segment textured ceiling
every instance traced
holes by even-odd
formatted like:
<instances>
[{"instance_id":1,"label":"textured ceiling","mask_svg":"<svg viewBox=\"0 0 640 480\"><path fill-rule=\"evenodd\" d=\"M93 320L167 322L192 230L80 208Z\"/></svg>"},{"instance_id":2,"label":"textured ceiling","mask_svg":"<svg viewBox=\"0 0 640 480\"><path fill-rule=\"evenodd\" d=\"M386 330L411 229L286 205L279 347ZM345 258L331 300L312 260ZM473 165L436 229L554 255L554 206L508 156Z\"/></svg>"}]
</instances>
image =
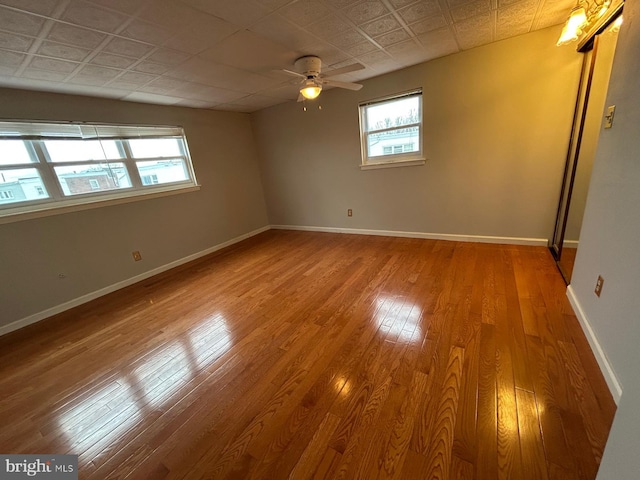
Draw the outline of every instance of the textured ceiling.
<instances>
[{"instance_id":1,"label":"textured ceiling","mask_svg":"<svg viewBox=\"0 0 640 480\"><path fill-rule=\"evenodd\" d=\"M274 71L283 68L292 69L295 59L303 55L313 54L322 57L324 73L359 61L366 69L335 78L344 81L358 81L456 52L561 23L566 19L574 0L302 0L0 0L0 86L71 93L153 103L249 112L297 98L298 92L290 77Z\"/></svg>"}]
</instances>

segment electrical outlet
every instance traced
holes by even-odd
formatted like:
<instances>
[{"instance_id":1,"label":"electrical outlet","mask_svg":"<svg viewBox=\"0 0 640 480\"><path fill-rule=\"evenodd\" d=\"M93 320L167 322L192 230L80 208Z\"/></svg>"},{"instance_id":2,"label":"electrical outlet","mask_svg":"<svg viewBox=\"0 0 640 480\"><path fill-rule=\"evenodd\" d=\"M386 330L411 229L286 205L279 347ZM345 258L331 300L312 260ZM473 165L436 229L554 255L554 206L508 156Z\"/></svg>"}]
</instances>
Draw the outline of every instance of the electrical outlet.
<instances>
[{"instance_id":1,"label":"electrical outlet","mask_svg":"<svg viewBox=\"0 0 640 480\"><path fill-rule=\"evenodd\" d=\"M139 251L135 251L131 253L135 262L143 260L142 259L142 257Z\"/></svg>"},{"instance_id":2,"label":"electrical outlet","mask_svg":"<svg viewBox=\"0 0 640 480\"><path fill-rule=\"evenodd\" d=\"M352 217L353 214L352 209L348 209L347 214L350 217Z\"/></svg>"},{"instance_id":3,"label":"electrical outlet","mask_svg":"<svg viewBox=\"0 0 640 480\"><path fill-rule=\"evenodd\" d=\"M596 284L595 289L594 291L597 296L600 297L602 290L604 281L603 277L599 275Z\"/></svg>"}]
</instances>

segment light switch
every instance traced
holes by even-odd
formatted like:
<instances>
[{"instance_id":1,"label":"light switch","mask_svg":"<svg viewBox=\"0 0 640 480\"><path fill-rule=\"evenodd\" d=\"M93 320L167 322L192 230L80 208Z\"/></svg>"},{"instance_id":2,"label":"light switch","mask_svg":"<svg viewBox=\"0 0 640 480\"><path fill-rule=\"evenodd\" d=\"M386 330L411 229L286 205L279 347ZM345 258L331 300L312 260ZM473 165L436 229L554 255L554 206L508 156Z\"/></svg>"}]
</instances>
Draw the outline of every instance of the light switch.
<instances>
[{"instance_id":1,"label":"light switch","mask_svg":"<svg viewBox=\"0 0 640 480\"><path fill-rule=\"evenodd\" d=\"M607 112L605 116L605 123L604 128L607 129L611 128L613 124L614 115L615 111L615 105L607 107Z\"/></svg>"}]
</instances>

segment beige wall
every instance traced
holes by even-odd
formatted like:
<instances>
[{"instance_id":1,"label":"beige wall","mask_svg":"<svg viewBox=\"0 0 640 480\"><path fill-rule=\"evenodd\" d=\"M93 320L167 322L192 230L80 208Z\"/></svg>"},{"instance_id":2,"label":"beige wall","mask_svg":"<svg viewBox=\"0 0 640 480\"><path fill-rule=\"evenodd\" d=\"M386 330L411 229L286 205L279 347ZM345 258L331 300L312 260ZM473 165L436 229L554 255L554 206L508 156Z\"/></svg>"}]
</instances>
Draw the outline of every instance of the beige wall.
<instances>
[{"instance_id":1,"label":"beige wall","mask_svg":"<svg viewBox=\"0 0 640 480\"><path fill-rule=\"evenodd\" d=\"M252 122L260 156L262 177L271 224L406 231L426 233L548 238L552 232L582 59L572 48L555 47L559 28L551 28L432 61L363 82L365 87L358 92L339 90L326 91L303 112L301 104L287 103L252 114ZM358 102L412 89L423 87L426 166L361 171L358 114ZM346 217L347 208L353 208L353 218Z\"/></svg>"},{"instance_id":2,"label":"beige wall","mask_svg":"<svg viewBox=\"0 0 640 480\"><path fill-rule=\"evenodd\" d=\"M198 181L202 186L201 191L0 225L0 327L196 253L264 226L268 224L254 144L248 115L183 108L158 106L83 97L0 89L0 114L3 118L88 121L180 125L184 127ZM142 252L143 261L134 263L131 256L133 249ZM64 280L57 279L60 272L67 276Z\"/></svg>"},{"instance_id":3,"label":"beige wall","mask_svg":"<svg viewBox=\"0 0 640 480\"><path fill-rule=\"evenodd\" d=\"M605 105L617 105L613 128L601 131L596 153L571 288L574 296L622 387L622 395L598 476L602 480L637 479L640 471L640 416L637 409L640 404L640 256L639 251L640 225L640 139L638 132L640 119L640 2L628 1L624 8L624 21L620 32ZM604 277L604 286L600 298L593 293L598 274Z\"/></svg>"}]
</instances>

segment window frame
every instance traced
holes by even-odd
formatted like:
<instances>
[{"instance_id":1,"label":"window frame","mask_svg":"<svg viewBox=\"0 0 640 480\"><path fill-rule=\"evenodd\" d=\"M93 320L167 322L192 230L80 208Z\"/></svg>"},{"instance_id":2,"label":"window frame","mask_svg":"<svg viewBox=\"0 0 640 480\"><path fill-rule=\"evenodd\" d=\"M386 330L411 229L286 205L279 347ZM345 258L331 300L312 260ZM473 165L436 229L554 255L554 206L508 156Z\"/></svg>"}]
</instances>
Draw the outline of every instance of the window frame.
<instances>
[{"instance_id":1,"label":"window frame","mask_svg":"<svg viewBox=\"0 0 640 480\"><path fill-rule=\"evenodd\" d=\"M423 150L424 124L423 119L423 96L422 87L412 90L359 103L359 122L361 146L361 170L418 165L423 165L425 161ZM419 99L418 105L419 121L409 124L368 130L368 120L367 115L369 108L383 104L406 99L414 96ZM406 142L402 142L402 152L394 153L394 145L386 146L392 150L391 154L371 156L369 150L369 135L376 134L409 128L418 127L418 151L404 152Z\"/></svg>"},{"instance_id":2,"label":"window frame","mask_svg":"<svg viewBox=\"0 0 640 480\"><path fill-rule=\"evenodd\" d=\"M14 221L127 202L199 190L184 129L178 126L138 125L123 125L70 122L47 122L16 120L0 120L0 140L22 140L30 158L29 164L22 158L19 163L0 163L0 171L32 169L39 177L39 185L32 185L31 189L43 187L44 194L15 202L0 203L0 224ZM62 174L56 173L56 167L97 165L101 175L115 164L123 164L117 167L127 177L125 186L120 186L115 178L115 188L71 193L64 191ZM59 159L55 162L50 158L46 145L47 140L102 141L116 141L119 158L108 158L105 150L105 159L69 160ZM144 162L166 162L180 164L186 178L182 180L144 185L141 180L144 173L140 173L138 164ZM179 154L160 157L134 157L128 141L138 139L177 139Z\"/></svg>"}]
</instances>

